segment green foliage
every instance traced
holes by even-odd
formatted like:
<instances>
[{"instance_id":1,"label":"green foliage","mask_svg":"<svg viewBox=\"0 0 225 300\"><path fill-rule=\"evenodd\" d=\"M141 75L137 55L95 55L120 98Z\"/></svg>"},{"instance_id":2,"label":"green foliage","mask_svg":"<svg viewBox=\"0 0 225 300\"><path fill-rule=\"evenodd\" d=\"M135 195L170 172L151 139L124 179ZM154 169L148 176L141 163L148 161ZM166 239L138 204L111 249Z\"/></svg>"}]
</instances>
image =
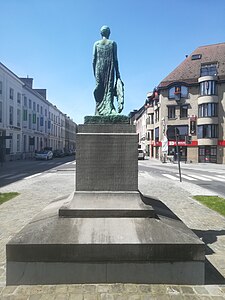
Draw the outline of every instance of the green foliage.
<instances>
[{"instance_id":1,"label":"green foliage","mask_svg":"<svg viewBox=\"0 0 225 300\"><path fill-rule=\"evenodd\" d=\"M217 196L202 196L198 195L200 196L194 196L193 198L195 199L209 208L219 213L224 216L225 216L225 199Z\"/></svg>"},{"instance_id":2,"label":"green foliage","mask_svg":"<svg viewBox=\"0 0 225 300\"><path fill-rule=\"evenodd\" d=\"M19 195L19 193L15 192L9 192L7 193L0 193L0 204L1 204Z\"/></svg>"},{"instance_id":3,"label":"green foliage","mask_svg":"<svg viewBox=\"0 0 225 300\"><path fill-rule=\"evenodd\" d=\"M107 116L85 116L84 119L84 124L122 124L129 124L130 122L130 120L128 116L122 115L111 115Z\"/></svg>"}]
</instances>

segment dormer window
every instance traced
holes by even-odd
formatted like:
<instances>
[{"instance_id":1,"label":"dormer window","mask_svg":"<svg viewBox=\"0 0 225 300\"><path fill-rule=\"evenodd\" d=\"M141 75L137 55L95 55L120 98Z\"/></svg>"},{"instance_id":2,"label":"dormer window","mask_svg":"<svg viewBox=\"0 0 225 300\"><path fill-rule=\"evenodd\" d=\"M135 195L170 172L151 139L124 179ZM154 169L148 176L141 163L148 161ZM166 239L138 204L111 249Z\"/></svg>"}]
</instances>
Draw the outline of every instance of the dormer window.
<instances>
[{"instance_id":1,"label":"dormer window","mask_svg":"<svg viewBox=\"0 0 225 300\"><path fill-rule=\"evenodd\" d=\"M201 66L200 75L200 77L207 76L217 76L217 63L213 63L209 64L205 64Z\"/></svg>"},{"instance_id":2,"label":"dormer window","mask_svg":"<svg viewBox=\"0 0 225 300\"><path fill-rule=\"evenodd\" d=\"M178 85L171 87L169 90L169 99L173 99L178 100L181 98L187 98L188 96L188 88L185 86L179 85Z\"/></svg>"}]
</instances>

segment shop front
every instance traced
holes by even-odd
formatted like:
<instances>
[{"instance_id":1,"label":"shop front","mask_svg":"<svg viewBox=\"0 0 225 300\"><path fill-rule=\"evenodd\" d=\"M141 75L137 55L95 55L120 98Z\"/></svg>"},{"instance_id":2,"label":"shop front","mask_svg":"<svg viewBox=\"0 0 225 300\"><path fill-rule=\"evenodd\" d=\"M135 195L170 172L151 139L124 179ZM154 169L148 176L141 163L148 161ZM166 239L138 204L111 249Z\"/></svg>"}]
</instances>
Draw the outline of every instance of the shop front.
<instances>
[{"instance_id":1,"label":"shop front","mask_svg":"<svg viewBox=\"0 0 225 300\"><path fill-rule=\"evenodd\" d=\"M217 163L217 146L199 146L198 151L198 162L201 163Z\"/></svg>"}]
</instances>

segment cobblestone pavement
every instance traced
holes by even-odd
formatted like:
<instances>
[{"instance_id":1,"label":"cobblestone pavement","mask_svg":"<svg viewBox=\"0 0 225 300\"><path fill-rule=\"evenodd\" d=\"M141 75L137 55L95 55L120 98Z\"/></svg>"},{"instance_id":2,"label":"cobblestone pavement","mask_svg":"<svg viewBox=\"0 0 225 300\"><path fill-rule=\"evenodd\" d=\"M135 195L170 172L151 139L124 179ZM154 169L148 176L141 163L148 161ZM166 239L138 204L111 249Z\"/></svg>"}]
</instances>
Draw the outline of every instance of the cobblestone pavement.
<instances>
[{"instance_id":1,"label":"cobblestone pavement","mask_svg":"<svg viewBox=\"0 0 225 300\"><path fill-rule=\"evenodd\" d=\"M211 194L208 190L186 182L175 182L165 178L160 179L145 173L139 172L139 189L145 194L151 197L160 199L164 203L190 228L206 243L207 247L206 256L207 260L206 273L206 284L199 286L136 284L88 284L32 286L5 286L6 271L5 264L5 244L35 216L39 212L50 202L55 199L64 197L69 194L74 190L74 176L66 176L65 172L59 172L51 173L45 172L43 175L34 179L19 181L6 186L0 189L0 192L17 191L21 194L13 200L5 203L0 206L0 299L37 300L51 299L58 300L70 299L81 300L122 300L129 299L133 300L168 299L200 299L207 300L225 299L225 218L203 206L191 198L192 195L201 194ZM150 165L158 162L149 160L144 163ZM47 192L51 189L51 193Z\"/></svg>"}]
</instances>

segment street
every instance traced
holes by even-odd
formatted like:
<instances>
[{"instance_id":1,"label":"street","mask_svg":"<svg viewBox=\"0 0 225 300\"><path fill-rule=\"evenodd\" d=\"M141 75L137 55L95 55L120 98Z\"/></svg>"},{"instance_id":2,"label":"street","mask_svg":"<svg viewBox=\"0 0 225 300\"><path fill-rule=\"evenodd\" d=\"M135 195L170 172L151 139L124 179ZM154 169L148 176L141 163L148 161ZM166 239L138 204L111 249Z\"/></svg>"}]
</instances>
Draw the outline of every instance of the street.
<instances>
[{"instance_id":1,"label":"street","mask_svg":"<svg viewBox=\"0 0 225 300\"><path fill-rule=\"evenodd\" d=\"M64 156L66 157L59 158L55 158L51 160L43 161L45 160L21 160L9 162L6 162L1 165L0 166L0 187L2 187L19 180L23 179L27 179L41 175L43 172L47 172L52 169L68 162L74 161L74 156Z\"/></svg>"},{"instance_id":2,"label":"street","mask_svg":"<svg viewBox=\"0 0 225 300\"><path fill-rule=\"evenodd\" d=\"M151 178L157 178L160 180L166 180L172 183L178 183L181 188L195 191L197 190L201 191L201 187L209 191L213 194L217 194L225 197L225 166L217 164L189 164L181 163L181 175L182 183L179 179L179 175L178 164L168 163L162 163L156 160L147 158L143 161L139 161L139 174L145 177L147 181ZM52 174L63 169L66 163L67 170L73 171L74 175L75 167L74 155L60 158L55 158L52 160L47 161L35 160L23 160L4 163L0 168L0 187L3 187L20 180L26 180L45 175L48 173Z\"/></svg>"},{"instance_id":3,"label":"street","mask_svg":"<svg viewBox=\"0 0 225 300\"><path fill-rule=\"evenodd\" d=\"M148 175L155 177L159 177L159 179L167 179L173 182L179 182L180 186L184 188L188 185L191 186L198 186L192 188L204 188L208 190L213 194L217 194L225 197L225 166L218 164L190 164L181 163L181 176L182 182L180 182L178 164L168 163L162 163L158 161L150 159L146 159L145 161L139 161L139 172Z\"/></svg>"}]
</instances>

